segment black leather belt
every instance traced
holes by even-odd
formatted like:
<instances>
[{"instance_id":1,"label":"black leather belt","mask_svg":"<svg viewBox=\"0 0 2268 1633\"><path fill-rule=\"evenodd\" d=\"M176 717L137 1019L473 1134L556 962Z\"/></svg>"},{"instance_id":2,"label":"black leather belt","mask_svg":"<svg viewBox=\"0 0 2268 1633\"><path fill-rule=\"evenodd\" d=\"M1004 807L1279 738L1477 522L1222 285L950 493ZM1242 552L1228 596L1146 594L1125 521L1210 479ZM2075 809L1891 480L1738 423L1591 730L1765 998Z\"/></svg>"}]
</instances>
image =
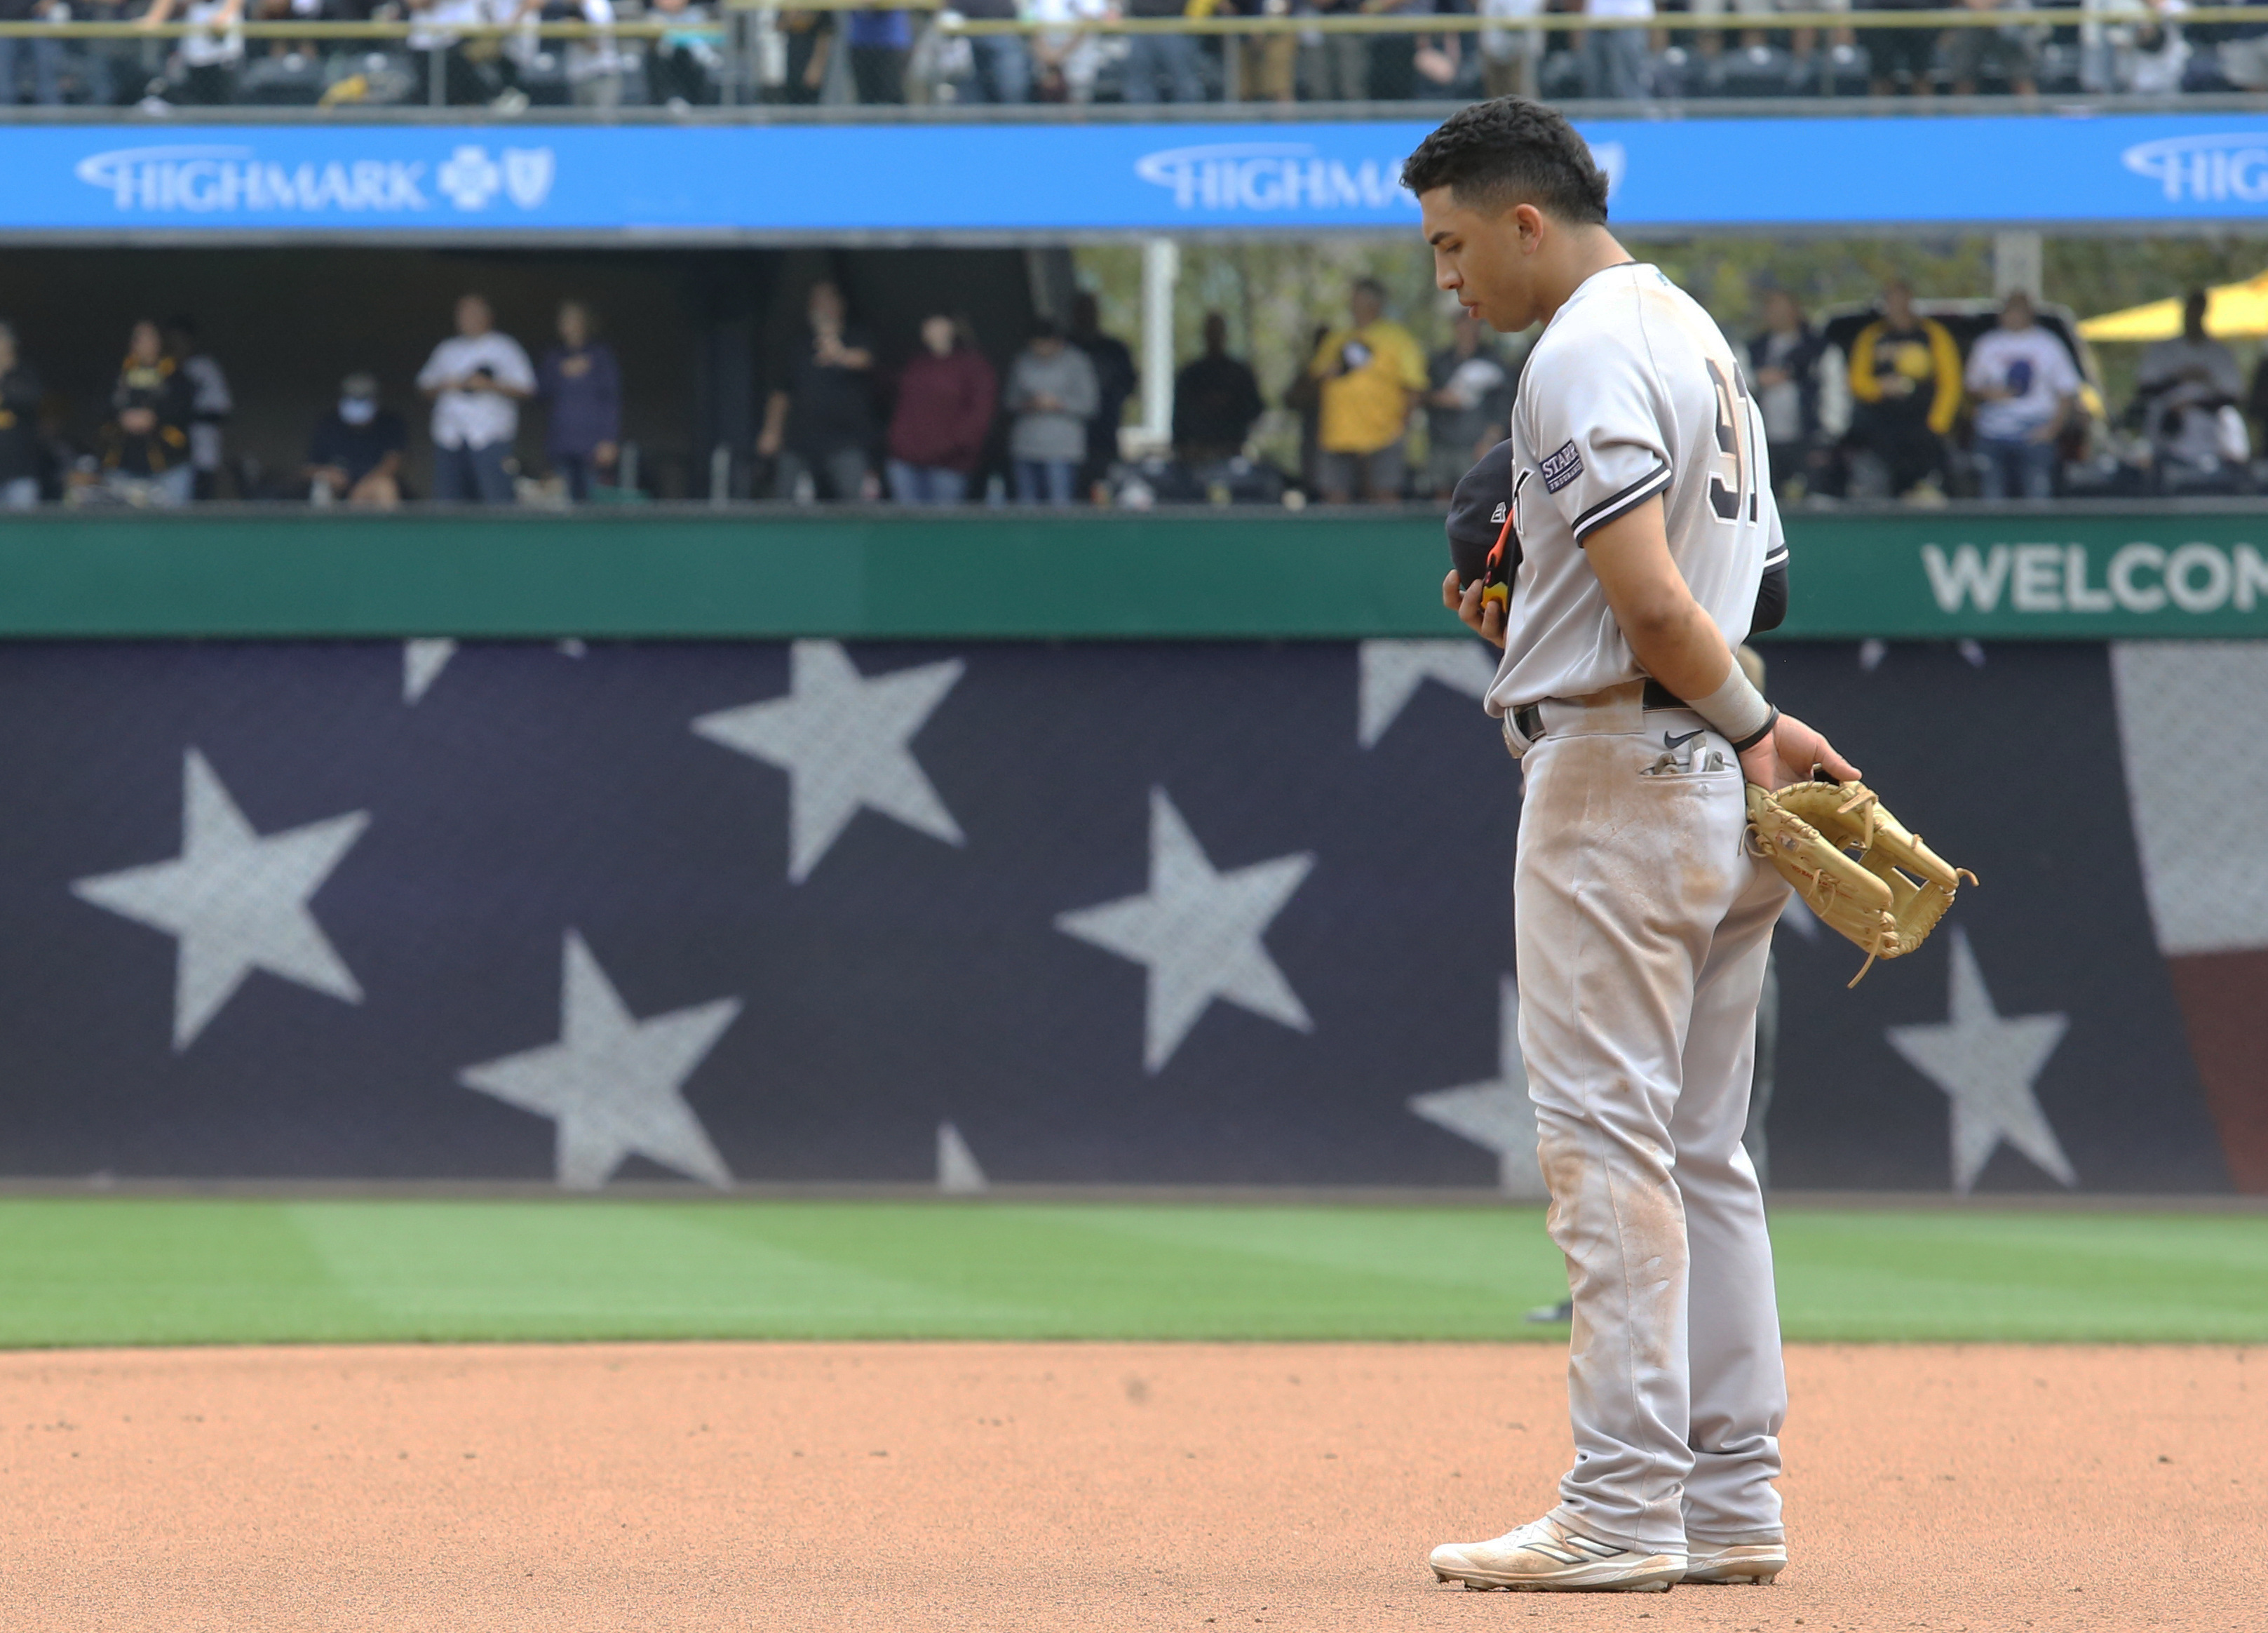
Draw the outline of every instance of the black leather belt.
<instances>
[{"instance_id":1,"label":"black leather belt","mask_svg":"<svg viewBox=\"0 0 2268 1633\"><path fill-rule=\"evenodd\" d=\"M1649 677L1644 683L1641 702L1642 710L1683 710L1690 706L1655 680ZM1521 736L1532 743L1540 739L1543 733L1539 705L1531 705L1514 711L1513 723Z\"/></svg>"}]
</instances>

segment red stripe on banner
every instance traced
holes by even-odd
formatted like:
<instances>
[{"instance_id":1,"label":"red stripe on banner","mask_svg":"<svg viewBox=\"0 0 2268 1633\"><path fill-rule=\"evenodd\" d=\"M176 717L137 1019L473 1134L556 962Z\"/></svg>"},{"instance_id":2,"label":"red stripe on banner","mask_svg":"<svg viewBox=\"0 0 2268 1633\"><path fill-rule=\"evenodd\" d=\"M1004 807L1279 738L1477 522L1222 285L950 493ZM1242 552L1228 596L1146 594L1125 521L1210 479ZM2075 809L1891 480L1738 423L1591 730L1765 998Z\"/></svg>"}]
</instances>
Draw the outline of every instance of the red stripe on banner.
<instances>
[{"instance_id":1,"label":"red stripe on banner","mask_svg":"<svg viewBox=\"0 0 2268 1633\"><path fill-rule=\"evenodd\" d=\"M2174 989L2183 1010L2195 1063L2237 1190L2251 1193L2268 1193L2268 950L2169 957L2168 963Z\"/></svg>"}]
</instances>

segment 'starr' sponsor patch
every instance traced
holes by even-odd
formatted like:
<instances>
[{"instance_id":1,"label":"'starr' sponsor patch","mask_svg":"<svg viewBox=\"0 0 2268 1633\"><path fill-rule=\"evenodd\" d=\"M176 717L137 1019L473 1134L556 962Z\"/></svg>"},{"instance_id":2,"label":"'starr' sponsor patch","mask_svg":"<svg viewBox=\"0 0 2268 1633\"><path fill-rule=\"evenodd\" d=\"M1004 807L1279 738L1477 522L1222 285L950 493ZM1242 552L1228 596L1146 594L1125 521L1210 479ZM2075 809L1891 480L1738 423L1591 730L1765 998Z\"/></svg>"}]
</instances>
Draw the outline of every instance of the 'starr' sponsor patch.
<instances>
[{"instance_id":1,"label":"'starr' sponsor patch","mask_svg":"<svg viewBox=\"0 0 2268 1633\"><path fill-rule=\"evenodd\" d=\"M1542 460L1541 469L1548 491L1556 493L1582 473L1584 468L1580 452L1572 440Z\"/></svg>"}]
</instances>

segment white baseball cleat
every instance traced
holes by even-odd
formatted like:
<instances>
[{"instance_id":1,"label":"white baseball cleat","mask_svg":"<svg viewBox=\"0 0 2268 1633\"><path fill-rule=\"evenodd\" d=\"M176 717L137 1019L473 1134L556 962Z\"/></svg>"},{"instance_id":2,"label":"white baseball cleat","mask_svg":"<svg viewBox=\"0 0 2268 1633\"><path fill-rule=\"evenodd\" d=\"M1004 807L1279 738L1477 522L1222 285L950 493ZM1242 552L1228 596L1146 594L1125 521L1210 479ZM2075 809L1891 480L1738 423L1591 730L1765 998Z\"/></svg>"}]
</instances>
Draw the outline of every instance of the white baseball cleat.
<instances>
[{"instance_id":1,"label":"white baseball cleat","mask_svg":"<svg viewBox=\"0 0 2268 1633\"><path fill-rule=\"evenodd\" d=\"M1788 1562L1786 1544L1734 1545L1712 1548L1703 1545L1690 1548L1683 1580L1688 1583L1771 1585L1779 1572L1786 1569Z\"/></svg>"},{"instance_id":2,"label":"white baseball cleat","mask_svg":"<svg viewBox=\"0 0 2268 1633\"><path fill-rule=\"evenodd\" d=\"M1687 1561L1683 1553L1647 1554L1628 1549L1574 1533L1548 1516L1488 1541L1443 1545L1433 1550L1429 1561L1439 1581L1461 1580L1469 1590L1664 1592L1685 1578Z\"/></svg>"}]
</instances>

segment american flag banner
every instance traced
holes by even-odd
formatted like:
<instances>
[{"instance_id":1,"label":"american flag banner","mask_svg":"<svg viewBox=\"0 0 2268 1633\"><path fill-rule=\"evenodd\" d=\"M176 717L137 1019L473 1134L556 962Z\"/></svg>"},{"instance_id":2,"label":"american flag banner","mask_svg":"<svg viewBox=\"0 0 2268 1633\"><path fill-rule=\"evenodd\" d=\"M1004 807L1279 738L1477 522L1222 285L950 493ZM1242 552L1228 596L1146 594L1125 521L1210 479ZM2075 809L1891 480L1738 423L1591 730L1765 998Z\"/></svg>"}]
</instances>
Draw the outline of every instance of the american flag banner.
<instances>
[{"instance_id":1,"label":"american flag banner","mask_svg":"<svg viewBox=\"0 0 2268 1633\"><path fill-rule=\"evenodd\" d=\"M10 798L0 866L0 1171L14 1176L612 1181L1205 1184L1537 1187L1518 1033L1510 889L1521 779L1480 706L1491 656L1468 641L841 644L780 643L18 643L0 650ZM2243 1169L2223 1101L2208 1098L2153 921L2120 753L2112 659L2104 646L1843 646L1776 647L1772 691L1845 745L1903 816L1984 879L1929 947L1845 992L1856 953L1794 910L1779 931L1779 1062L1768 1127L1774 1184L1804 1188L2226 1190Z\"/></svg>"}]
</instances>

